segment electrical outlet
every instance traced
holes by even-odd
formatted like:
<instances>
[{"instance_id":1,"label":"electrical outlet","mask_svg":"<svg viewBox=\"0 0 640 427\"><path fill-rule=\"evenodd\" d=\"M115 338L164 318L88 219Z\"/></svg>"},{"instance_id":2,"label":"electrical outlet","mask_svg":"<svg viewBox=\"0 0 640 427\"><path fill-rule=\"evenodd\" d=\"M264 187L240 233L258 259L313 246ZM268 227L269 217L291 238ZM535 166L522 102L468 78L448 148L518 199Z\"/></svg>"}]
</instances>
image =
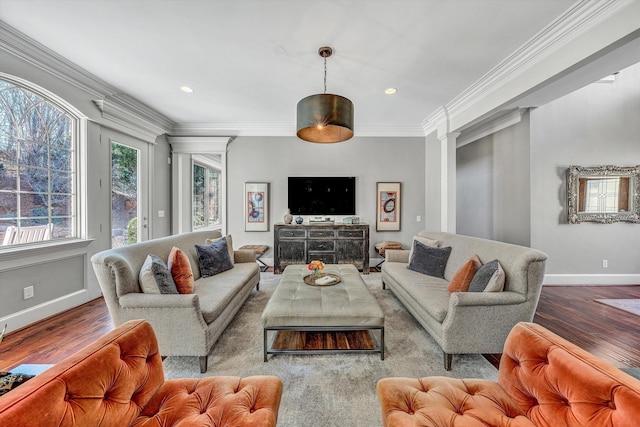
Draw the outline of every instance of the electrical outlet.
<instances>
[{"instance_id":1,"label":"electrical outlet","mask_svg":"<svg viewBox=\"0 0 640 427\"><path fill-rule=\"evenodd\" d=\"M608 260L604 259L602 262L602 267L604 268L608 268Z\"/></svg>"},{"instance_id":2,"label":"electrical outlet","mask_svg":"<svg viewBox=\"0 0 640 427\"><path fill-rule=\"evenodd\" d=\"M28 286L23 289L23 298L24 300L29 299L34 297L34 286L32 285L30 286Z\"/></svg>"},{"instance_id":3,"label":"electrical outlet","mask_svg":"<svg viewBox=\"0 0 640 427\"><path fill-rule=\"evenodd\" d=\"M421 222L421 217L419 214L416 218L417 223L418 222Z\"/></svg>"}]
</instances>

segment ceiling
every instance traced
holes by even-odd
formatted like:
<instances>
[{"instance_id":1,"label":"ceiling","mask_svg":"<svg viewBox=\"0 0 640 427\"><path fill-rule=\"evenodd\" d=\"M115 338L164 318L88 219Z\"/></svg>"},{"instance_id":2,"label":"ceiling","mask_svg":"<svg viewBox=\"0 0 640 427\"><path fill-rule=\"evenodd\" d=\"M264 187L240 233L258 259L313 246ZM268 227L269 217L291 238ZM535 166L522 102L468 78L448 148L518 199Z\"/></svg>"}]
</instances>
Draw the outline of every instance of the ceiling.
<instances>
[{"instance_id":1,"label":"ceiling","mask_svg":"<svg viewBox=\"0 0 640 427\"><path fill-rule=\"evenodd\" d=\"M236 0L0 0L0 19L11 26L108 83L159 112L174 122L222 125L238 129L262 129L282 127L295 133L295 113L297 101L308 95L323 92L323 61L317 52L319 47L329 44L335 51L327 60L327 92L346 96L355 103L355 130L380 127L406 132L420 132L422 122L427 116L465 90L571 6L573 0ZM390 87L398 88L395 95L386 95L383 91ZM194 93L182 93L180 86L193 87Z\"/></svg>"}]
</instances>

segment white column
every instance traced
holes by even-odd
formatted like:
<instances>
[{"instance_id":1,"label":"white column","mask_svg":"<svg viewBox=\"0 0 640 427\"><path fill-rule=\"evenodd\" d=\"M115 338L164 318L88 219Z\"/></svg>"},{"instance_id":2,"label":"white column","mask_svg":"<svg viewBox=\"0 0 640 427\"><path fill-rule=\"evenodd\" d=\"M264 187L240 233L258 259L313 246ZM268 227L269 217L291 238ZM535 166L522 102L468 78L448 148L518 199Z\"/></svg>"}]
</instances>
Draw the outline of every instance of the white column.
<instances>
[{"instance_id":1,"label":"white column","mask_svg":"<svg viewBox=\"0 0 640 427\"><path fill-rule=\"evenodd\" d=\"M441 159L441 231L452 233L456 233L456 140L460 133L458 132L449 132L442 134L438 133L438 138L441 143L441 149L440 151Z\"/></svg>"}]
</instances>

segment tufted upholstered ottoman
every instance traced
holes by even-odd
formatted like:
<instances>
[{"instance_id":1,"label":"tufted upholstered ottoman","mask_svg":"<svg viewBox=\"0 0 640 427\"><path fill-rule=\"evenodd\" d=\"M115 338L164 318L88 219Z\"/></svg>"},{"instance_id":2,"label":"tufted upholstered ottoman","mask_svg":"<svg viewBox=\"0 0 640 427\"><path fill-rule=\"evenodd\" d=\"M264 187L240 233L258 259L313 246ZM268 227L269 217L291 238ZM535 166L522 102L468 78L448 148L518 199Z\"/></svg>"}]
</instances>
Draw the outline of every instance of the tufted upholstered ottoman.
<instances>
[{"instance_id":1,"label":"tufted upholstered ottoman","mask_svg":"<svg viewBox=\"0 0 640 427\"><path fill-rule=\"evenodd\" d=\"M0 398L0 426L26 426L33 427L56 426L105 426L167 427L176 425L185 426L250 426L254 427L275 426L282 392L282 381L275 376L231 377L214 377L164 380L162 362L154 332L147 321L134 320L125 323L100 339Z\"/></svg>"},{"instance_id":2,"label":"tufted upholstered ottoman","mask_svg":"<svg viewBox=\"0 0 640 427\"><path fill-rule=\"evenodd\" d=\"M356 267L350 264L327 264L324 272L338 275L341 279L340 283L329 286L311 286L304 283L304 276L310 273L306 265L291 265L287 266L276 289L270 298L262 314L264 349L264 361L267 362L268 354L283 353L297 353L310 354L356 352L365 353L380 353L382 361L384 357L384 313L362 279ZM379 344L372 333L375 349L324 350L281 350L270 348L268 341L269 332L278 330L327 332L332 331L378 330L380 334Z\"/></svg>"},{"instance_id":3,"label":"tufted upholstered ottoman","mask_svg":"<svg viewBox=\"0 0 640 427\"><path fill-rule=\"evenodd\" d=\"M638 426L640 421L640 381L630 376L538 325L531 323L517 323L507 338L500 365L498 383L486 380L465 380L442 377L428 377L420 379L400 378L384 378L377 383L377 390L381 406L383 423L386 427L409 426L479 426L586 427L627 427Z\"/></svg>"}]
</instances>

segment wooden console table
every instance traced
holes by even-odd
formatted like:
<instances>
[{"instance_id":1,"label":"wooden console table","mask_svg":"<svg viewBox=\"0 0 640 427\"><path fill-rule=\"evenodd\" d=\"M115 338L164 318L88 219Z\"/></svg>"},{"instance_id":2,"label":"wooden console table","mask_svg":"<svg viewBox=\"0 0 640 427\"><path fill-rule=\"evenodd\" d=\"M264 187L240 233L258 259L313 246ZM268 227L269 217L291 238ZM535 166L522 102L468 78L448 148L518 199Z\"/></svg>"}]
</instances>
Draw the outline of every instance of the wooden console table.
<instances>
[{"instance_id":1,"label":"wooden console table","mask_svg":"<svg viewBox=\"0 0 640 427\"><path fill-rule=\"evenodd\" d=\"M369 274L369 224L306 223L300 224L291 224L277 223L274 227L274 273L279 274L289 265L306 264L313 260L320 260L327 264L352 264L365 274Z\"/></svg>"}]
</instances>

